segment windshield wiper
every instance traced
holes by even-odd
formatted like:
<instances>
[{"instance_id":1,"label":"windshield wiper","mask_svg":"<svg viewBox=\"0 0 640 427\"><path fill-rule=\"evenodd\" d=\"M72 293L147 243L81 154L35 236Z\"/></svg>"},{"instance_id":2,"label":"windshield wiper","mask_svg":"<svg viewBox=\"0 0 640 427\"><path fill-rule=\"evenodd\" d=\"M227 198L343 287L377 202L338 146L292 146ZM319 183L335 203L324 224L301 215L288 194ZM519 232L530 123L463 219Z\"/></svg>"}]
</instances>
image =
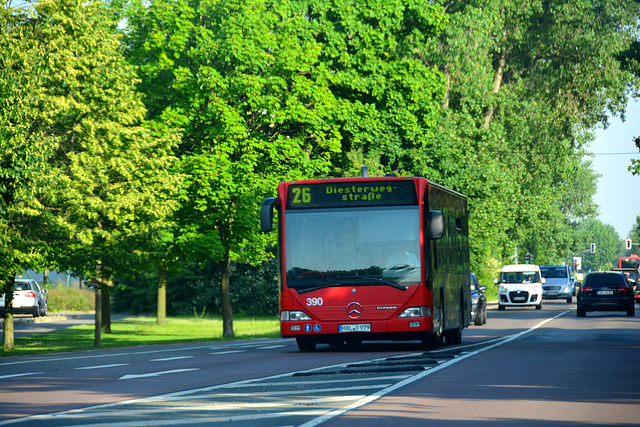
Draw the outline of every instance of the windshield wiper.
<instances>
[{"instance_id":1,"label":"windshield wiper","mask_svg":"<svg viewBox=\"0 0 640 427\"><path fill-rule=\"evenodd\" d=\"M330 282L319 285L303 288L302 289L296 288L300 294L328 287L339 286L361 285L380 284L386 285L403 291L407 290L408 287L373 276L349 276L332 279L328 279Z\"/></svg>"}]
</instances>

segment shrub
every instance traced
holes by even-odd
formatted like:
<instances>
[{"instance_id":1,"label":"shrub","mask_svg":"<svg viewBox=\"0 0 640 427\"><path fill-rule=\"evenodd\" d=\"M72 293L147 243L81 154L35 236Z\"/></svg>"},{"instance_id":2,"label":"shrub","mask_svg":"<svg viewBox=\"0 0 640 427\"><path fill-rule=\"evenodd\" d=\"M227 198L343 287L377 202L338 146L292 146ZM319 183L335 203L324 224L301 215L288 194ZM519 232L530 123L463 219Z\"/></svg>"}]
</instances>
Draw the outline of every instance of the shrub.
<instances>
[{"instance_id":1,"label":"shrub","mask_svg":"<svg viewBox=\"0 0 640 427\"><path fill-rule=\"evenodd\" d=\"M80 289L64 287L60 287L49 290L47 294L48 304L48 309L51 311L87 311L95 309L95 294L93 290L85 289Z\"/></svg>"},{"instance_id":2,"label":"shrub","mask_svg":"<svg viewBox=\"0 0 640 427\"><path fill-rule=\"evenodd\" d=\"M198 316L203 317L220 314L220 273L217 263L203 263L186 267L179 271L168 274L167 281L167 314L171 316ZM240 263L231 263L230 282L231 305L233 313L240 316L273 316L278 314L277 264L274 260L258 266ZM113 312L127 312L135 314L155 314L157 306L157 275L139 272L136 276L127 280L116 280L116 285L111 291L112 303L111 307Z\"/></svg>"}]
</instances>

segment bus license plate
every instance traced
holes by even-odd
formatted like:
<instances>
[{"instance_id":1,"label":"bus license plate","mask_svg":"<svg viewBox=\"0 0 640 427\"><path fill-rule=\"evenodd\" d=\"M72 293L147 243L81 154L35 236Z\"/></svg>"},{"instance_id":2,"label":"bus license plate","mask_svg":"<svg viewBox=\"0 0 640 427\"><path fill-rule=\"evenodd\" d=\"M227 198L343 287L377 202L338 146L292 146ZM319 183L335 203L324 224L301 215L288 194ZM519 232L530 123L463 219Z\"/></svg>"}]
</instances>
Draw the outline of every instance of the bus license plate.
<instances>
[{"instance_id":1,"label":"bus license plate","mask_svg":"<svg viewBox=\"0 0 640 427\"><path fill-rule=\"evenodd\" d=\"M347 324L343 325L338 325L339 327L339 331L340 333L349 332L370 332L371 330L371 325L369 324Z\"/></svg>"},{"instance_id":2,"label":"bus license plate","mask_svg":"<svg viewBox=\"0 0 640 427\"><path fill-rule=\"evenodd\" d=\"M614 292L610 290L606 290L604 291L598 291L597 294L600 295L613 295Z\"/></svg>"}]
</instances>

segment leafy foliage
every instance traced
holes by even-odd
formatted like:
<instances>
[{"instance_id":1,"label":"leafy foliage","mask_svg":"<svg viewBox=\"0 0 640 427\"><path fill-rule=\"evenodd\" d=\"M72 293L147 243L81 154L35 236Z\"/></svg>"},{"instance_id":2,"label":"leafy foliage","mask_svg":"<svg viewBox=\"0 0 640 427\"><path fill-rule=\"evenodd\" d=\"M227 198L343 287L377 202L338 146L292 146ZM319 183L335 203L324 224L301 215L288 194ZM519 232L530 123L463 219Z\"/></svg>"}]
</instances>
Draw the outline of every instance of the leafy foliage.
<instances>
[{"instance_id":1,"label":"leafy foliage","mask_svg":"<svg viewBox=\"0 0 640 427\"><path fill-rule=\"evenodd\" d=\"M175 273L168 278L167 310L169 316L191 316L201 317L221 314L222 306L221 295L216 285L220 280L220 269L216 263L192 265ZM274 316L278 314L278 295L276 265L271 261L255 266L245 263L234 263L231 268L230 281L236 285L230 288L231 305L240 316ZM154 292L157 282L154 274L140 274L134 279L119 280L112 293L114 300L113 309L118 312L128 312L136 314L152 313L156 310Z\"/></svg>"},{"instance_id":2,"label":"leafy foliage","mask_svg":"<svg viewBox=\"0 0 640 427\"><path fill-rule=\"evenodd\" d=\"M588 250L591 243L596 243L596 253L587 252L582 254L582 270L586 272L590 271L609 270L613 268L617 268L617 258L623 255L623 245L620 237L613 226L608 224L604 224L597 220L590 220L581 224L580 231L583 237L583 242L589 242L584 245L584 250Z\"/></svg>"},{"instance_id":3,"label":"leafy foliage","mask_svg":"<svg viewBox=\"0 0 640 427\"><path fill-rule=\"evenodd\" d=\"M36 7L42 25L37 26L37 37L56 48L47 51L42 86L47 95L45 107L49 113L42 125L43 131L56 136L57 142L54 165L60 173L54 194L48 202L58 209L59 224L72 239L64 242L67 258L58 259L59 264L73 269L85 277L99 279L112 277L122 266L130 251L123 243L139 234L151 231L170 213L174 204L171 200L172 190L178 181L166 172L172 163L171 148L172 140L143 126L144 107L135 89L136 76L133 69L124 60L119 51L120 43L113 29L114 23L105 18L105 8L99 3L85 3L73 0L40 1Z\"/></svg>"},{"instance_id":4,"label":"leafy foliage","mask_svg":"<svg viewBox=\"0 0 640 427\"><path fill-rule=\"evenodd\" d=\"M593 136L585 130L605 121L608 112L618 113L624 109L630 88L638 87L638 77L620 65L619 56L634 42L638 5L635 1L598 3L587 0L550 2L536 0L518 1L473 0L448 4L450 22L442 36L431 44L427 56L444 72L449 84L441 130L432 143L425 145L418 172L453 187L470 196L472 248L472 269L490 277L502 263L509 263L517 245L519 253L532 252L538 262L559 262L571 254L580 240L578 224L585 219L593 218L597 212L592 200L596 177L589 162L580 160L584 157L583 148ZM605 38L612 43L600 43Z\"/></svg>"},{"instance_id":5,"label":"leafy foliage","mask_svg":"<svg viewBox=\"0 0 640 427\"><path fill-rule=\"evenodd\" d=\"M264 249L269 240L259 233L257 213L261 201L272 194L279 180L349 173L364 163L372 163L377 168L404 168L411 159L410 151L416 138L425 134L433 120L444 88L440 75L413 56L413 50L424 44L426 38L439 29L444 21L438 7L413 3L371 1L356 8L345 2L322 2L204 1L196 4L159 0L151 2L133 1L126 15L131 27L127 34L128 57L139 69L150 118L181 130L181 168L187 178L181 189L177 241L186 256L196 259L220 261L222 299L228 294L227 267L229 261L258 263L269 257ZM223 315L231 328L231 310L223 301ZM167 88L160 96L158 87Z\"/></svg>"},{"instance_id":6,"label":"leafy foliage","mask_svg":"<svg viewBox=\"0 0 640 427\"><path fill-rule=\"evenodd\" d=\"M3 173L7 182L19 183L22 187L6 189L7 199L23 204L17 214L29 231L44 240L52 249L39 248L38 254L47 256L48 264L74 271L85 278L94 278L104 286L114 274L127 266L131 252L127 245L135 236L155 230L176 204L171 196L180 176L166 173L173 160L169 149L176 139L144 126L145 109L135 88L136 75L132 67L124 61L115 25L102 3L71 0L44 0L33 4L27 12L3 11L11 39L6 43L8 71L18 72L2 91L3 97L8 99L10 110L1 116L10 124L4 129L12 146L6 152L21 163L8 164ZM30 221L37 214L46 220L47 228ZM23 266L33 266L31 261L23 257L17 261ZM18 180L17 170L25 178ZM13 250L20 247L12 243Z\"/></svg>"},{"instance_id":7,"label":"leafy foliage","mask_svg":"<svg viewBox=\"0 0 640 427\"><path fill-rule=\"evenodd\" d=\"M563 262L595 238L599 249L590 268L604 267L615 258L612 229L592 221L598 210L592 201L597 177L584 149L595 125L606 124L609 114L623 114L628 97L638 92L640 72L636 31L640 5L636 1L596 2L589 0L469 0L454 2L315 0L112 0L108 7L97 1L43 0L22 9L1 8L0 57L0 278L6 287L18 269L45 264L118 284L117 299L130 298L130 308L151 307L166 271L170 312L222 311L226 336L233 335L231 306L242 313L270 312L277 296L269 261L274 237L258 232L258 209L262 199L272 196L279 181L328 176L354 176L364 164L373 174L423 175L469 196L472 267L484 282L516 252L533 254L537 262Z\"/></svg>"}]
</instances>

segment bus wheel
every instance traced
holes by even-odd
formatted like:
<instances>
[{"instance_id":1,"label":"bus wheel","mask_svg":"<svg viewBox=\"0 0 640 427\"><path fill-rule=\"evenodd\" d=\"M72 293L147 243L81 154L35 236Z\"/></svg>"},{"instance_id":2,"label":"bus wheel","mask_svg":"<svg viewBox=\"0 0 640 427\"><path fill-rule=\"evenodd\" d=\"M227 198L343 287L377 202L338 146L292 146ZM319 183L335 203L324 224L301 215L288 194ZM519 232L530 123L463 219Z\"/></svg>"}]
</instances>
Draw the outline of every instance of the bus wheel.
<instances>
[{"instance_id":1,"label":"bus wheel","mask_svg":"<svg viewBox=\"0 0 640 427\"><path fill-rule=\"evenodd\" d=\"M296 341L299 349L302 352L312 352L315 350L316 346L316 342L313 340L307 337L296 337Z\"/></svg>"},{"instance_id":2,"label":"bus wheel","mask_svg":"<svg viewBox=\"0 0 640 427\"><path fill-rule=\"evenodd\" d=\"M444 333L447 344L457 345L461 343L462 339L463 322L462 315L462 304L459 309L459 313L458 320L459 323L457 328L453 330L449 330Z\"/></svg>"},{"instance_id":3,"label":"bus wheel","mask_svg":"<svg viewBox=\"0 0 640 427\"><path fill-rule=\"evenodd\" d=\"M432 333L428 333L420 340L423 346L428 349L435 349L439 347L443 341L444 317L444 311L442 307L438 307L438 314L439 326L437 331Z\"/></svg>"}]
</instances>

